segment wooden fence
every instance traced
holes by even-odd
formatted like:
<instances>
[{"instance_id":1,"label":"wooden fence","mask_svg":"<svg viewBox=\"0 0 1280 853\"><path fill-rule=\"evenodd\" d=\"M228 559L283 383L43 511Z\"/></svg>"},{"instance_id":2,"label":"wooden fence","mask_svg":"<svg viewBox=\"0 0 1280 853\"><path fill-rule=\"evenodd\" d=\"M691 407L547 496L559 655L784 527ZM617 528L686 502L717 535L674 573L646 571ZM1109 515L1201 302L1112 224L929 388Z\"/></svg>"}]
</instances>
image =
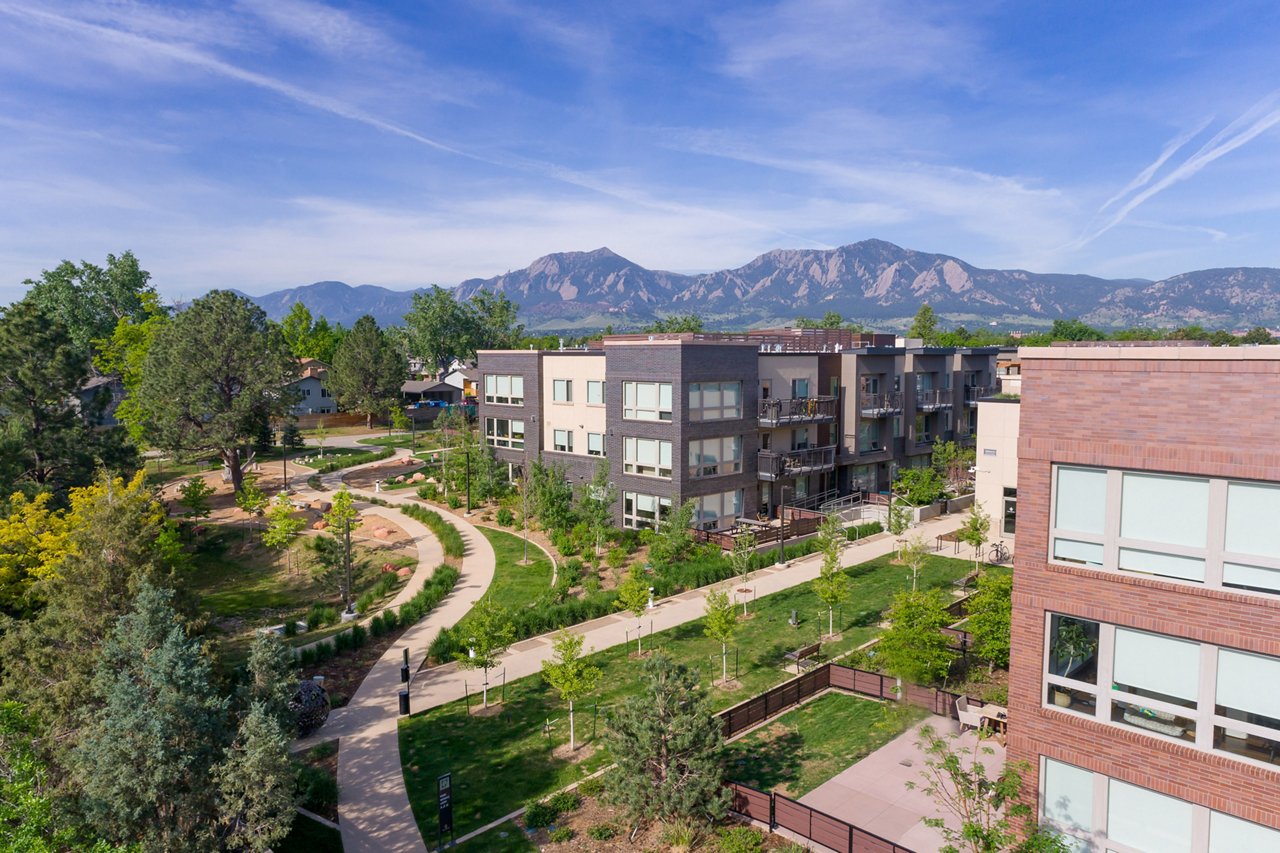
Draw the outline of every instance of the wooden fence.
<instances>
[{"instance_id":1,"label":"wooden fence","mask_svg":"<svg viewBox=\"0 0 1280 853\"><path fill-rule=\"evenodd\" d=\"M727 783L733 794L731 809L753 820L768 825L770 829L780 828L839 853L914 853L910 849L894 843L857 826L779 794L761 791L739 783Z\"/></svg>"}]
</instances>

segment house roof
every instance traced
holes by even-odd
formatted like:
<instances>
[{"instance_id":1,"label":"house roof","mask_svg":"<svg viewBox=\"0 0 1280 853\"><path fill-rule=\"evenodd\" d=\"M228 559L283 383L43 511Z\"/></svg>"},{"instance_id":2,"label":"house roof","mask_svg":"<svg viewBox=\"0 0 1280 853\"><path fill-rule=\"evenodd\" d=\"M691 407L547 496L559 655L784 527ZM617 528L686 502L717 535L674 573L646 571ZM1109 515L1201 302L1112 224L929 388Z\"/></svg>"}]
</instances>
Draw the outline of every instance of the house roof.
<instances>
[{"instance_id":1,"label":"house roof","mask_svg":"<svg viewBox=\"0 0 1280 853\"><path fill-rule=\"evenodd\" d=\"M443 382L439 382L432 380L407 380L402 385L402 393L409 393L418 394L436 391L455 391L459 390L457 387Z\"/></svg>"}]
</instances>

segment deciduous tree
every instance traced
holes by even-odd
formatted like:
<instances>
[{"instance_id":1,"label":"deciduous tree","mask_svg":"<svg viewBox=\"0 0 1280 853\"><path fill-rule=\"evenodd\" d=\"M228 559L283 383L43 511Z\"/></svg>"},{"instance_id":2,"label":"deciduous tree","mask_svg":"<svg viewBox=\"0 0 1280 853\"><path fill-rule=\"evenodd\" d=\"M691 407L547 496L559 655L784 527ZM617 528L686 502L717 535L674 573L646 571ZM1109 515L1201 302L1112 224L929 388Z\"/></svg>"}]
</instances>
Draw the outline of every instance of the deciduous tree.
<instances>
[{"instance_id":1,"label":"deciduous tree","mask_svg":"<svg viewBox=\"0 0 1280 853\"><path fill-rule=\"evenodd\" d=\"M271 548L285 553L288 570L292 570L291 546L296 536L305 526L305 521L295 516L296 511L286 494L281 491L271 503L267 511L267 526L263 534L263 544Z\"/></svg>"},{"instance_id":2,"label":"deciduous tree","mask_svg":"<svg viewBox=\"0 0 1280 853\"><path fill-rule=\"evenodd\" d=\"M203 475L196 475L185 481L179 490L181 501L186 510L184 514L186 518L203 518L208 517L211 511L210 499L215 491L206 481Z\"/></svg>"},{"instance_id":3,"label":"deciduous tree","mask_svg":"<svg viewBox=\"0 0 1280 853\"><path fill-rule=\"evenodd\" d=\"M400 401L402 384L408 377L407 366L400 354L386 337L371 316L365 315L358 319L334 354L333 364L327 383L338 402L345 409L366 415L366 427L371 427L373 416L389 412Z\"/></svg>"},{"instance_id":4,"label":"deciduous tree","mask_svg":"<svg viewBox=\"0 0 1280 853\"><path fill-rule=\"evenodd\" d=\"M433 286L430 290L414 293L411 311L404 317L410 345L415 354L442 371L447 368L454 358L465 359L474 356L477 333L475 318L465 305L456 300L453 293L438 286Z\"/></svg>"},{"instance_id":5,"label":"deciduous tree","mask_svg":"<svg viewBox=\"0 0 1280 853\"><path fill-rule=\"evenodd\" d=\"M667 514L659 514L655 539L650 547L650 559L659 565L670 565L686 558L694 543L692 526L696 505L692 499L672 508Z\"/></svg>"},{"instance_id":6,"label":"deciduous tree","mask_svg":"<svg viewBox=\"0 0 1280 853\"><path fill-rule=\"evenodd\" d=\"M972 547L974 551L974 571L978 571L982 548L988 540L991 522L989 516L983 511L979 502L975 500L970 507L963 524L956 532L959 539Z\"/></svg>"},{"instance_id":7,"label":"deciduous tree","mask_svg":"<svg viewBox=\"0 0 1280 853\"><path fill-rule=\"evenodd\" d=\"M140 406L148 418L147 437L160 448L190 452L217 452L228 469L235 492L242 487L242 447L252 441L263 419L283 417L289 410L296 396L287 386L296 378L296 363L278 329L269 322L264 312L246 299L229 291L213 291L195 302L158 331L147 356L142 380L137 393Z\"/></svg>"},{"instance_id":8,"label":"deciduous tree","mask_svg":"<svg viewBox=\"0 0 1280 853\"><path fill-rule=\"evenodd\" d=\"M968 630L973 636L973 649L976 654L994 666L1008 667L1010 658L1012 575L988 572L978 578L976 594L968 600Z\"/></svg>"},{"instance_id":9,"label":"deciduous tree","mask_svg":"<svg viewBox=\"0 0 1280 853\"><path fill-rule=\"evenodd\" d=\"M131 251L119 256L108 254L105 268L83 261L78 265L65 260L54 269L43 271L39 279L23 281L28 288L28 298L65 327L82 359L87 359L95 342L110 337L118 322L127 318L135 322L143 322L148 314L147 299L158 300L148 272L142 269Z\"/></svg>"},{"instance_id":10,"label":"deciduous tree","mask_svg":"<svg viewBox=\"0 0 1280 853\"><path fill-rule=\"evenodd\" d=\"M724 766L723 728L696 674L659 653L644 664L644 693L627 698L610 717L606 738L609 753L619 766L606 777L611 796L637 825L649 819L713 821L723 817L731 796L723 786Z\"/></svg>"},{"instance_id":11,"label":"deciduous tree","mask_svg":"<svg viewBox=\"0 0 1280 853\"><path fill-rule=\"evenodd\" d=\"M847 541L843 527L838 516L829 513L821 522L817 536L818 550L822 555L820 574L812 583L815 595L829 608L829 635L834 635L833 616L835 607L847 600L849 593L849 577L841 570L840 555Z\"/></svg>"},{"instance_id":12,"label":"deciduous tree","mask_svg":"<svg viewBox=\"0 0 1280 853\"><path fill-rule=\"evenodd\" d=\"M30 500L20 493L16 493L9 499L8 512L0 517L0 609L12 614L27 613L38 604L27 596L31 585L41 579L49 578L57 571L69 551L67 512L53 508L50 493L40 493Z\"/></svg>"},{"instance_id":13,"label":"deciduous tree","mask_svg":"<svg viewBox=\"0 0 1280 853\"><path fill-rule=\"evenodd\" d=\"M507 611L493 601L491 596L486 595L476 605L469 615L465 624L468 631L467 650L456 655L459 667L468 670L478 669L483 671L483 707L487 707L488 672L496 666L515 638L514 627Z\"/></svg>"},{"instance_id":14,"label":"deciduous tree","mask_svg":"<svg viewBox=\"0 0 1280 853\"><path fill-rule=\"evenodd\" d=\"M603 673L601 669L583 659L584 636L563 630L556 635L553 644L553 658L541 663L543 677L569 706L570 751L576 751L574 721L574 702L595 692Z\"/></svg>"},{"instance_id":15,"label":"deciduous tree","mask_svg":"<svg viewBox=\"0 0 1280 853\"><path fill-rule=\"evenodd\" d=\"M721 590L712 590L707 593L704 612L704 634L722 645L722 683L727 683L727 646L736 633L739 624L733 604L727 591Z\"/></svg>"},{"instance_id":16,"label":"deciduous tree","mask_svg":"<svg viewBox=\"0 0 1280 853\"><path fill-rule=\"evenodd\" d=\"M729 556L730 563L735 573L745 588L749 582L758 541L753 531L748 530L735 537L733 548ZM747 616L748 608L748 598L744 593L743 602L743 616Z\"/></svg>"},{"instance_id":17,"label":"deciduous tree","mask_svg":"<svg viewBox=\"0 0 1280 853\"><path fill-rule=\"evenodd\" d=\"M924 591L905 591L897 594L887 614L890 624L875 647L878 664L898 680L900 698L906 698L901 689L903 680L928 685L939 681L947 675L952 658L948 640L941 630L951 621L938 590Z\"/></svg>"},{"instance_id":18,"label":"deciduous tree","mask_svg":"<svg viewBox=\"0 0 1280 853\"><path fill-rule=\"evenodd\" d=\"M618 608L629 612L638 619L642 616L648 607L650 593L648 584L642 579L634 568L622 583L618 586L615 604ZM641 628L637 625L637 654L642 654L641 637Z\"/></svg>"},{"instance_id":19,"label":"deciduous tree","mask_svg":"<svg viewBox=\"0 0 1280 853\"><path fill-rule=\"evenodd\" d=\"M938 323L936 314L928 303L924 303L919 308L907 333L907 337L922 339L926 345L930 345L934 342L938 332Z\"/></svg>"}]
</instances>

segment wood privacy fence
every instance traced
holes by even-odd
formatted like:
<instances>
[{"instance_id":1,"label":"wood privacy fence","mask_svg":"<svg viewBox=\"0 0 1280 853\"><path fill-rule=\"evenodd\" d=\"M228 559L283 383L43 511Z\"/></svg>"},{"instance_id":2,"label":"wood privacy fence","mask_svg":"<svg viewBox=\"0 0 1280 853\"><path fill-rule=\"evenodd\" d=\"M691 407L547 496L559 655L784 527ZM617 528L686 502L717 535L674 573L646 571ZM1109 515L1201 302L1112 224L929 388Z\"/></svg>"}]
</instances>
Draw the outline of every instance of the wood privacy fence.
<instances>
[{"instance_id":1,"label":"wood privacy fence","mask_svg":"<svg viewBox=\"0 0 1280 853\"><path fill-rule=\"evenodd\" d=\"M840 853L914 853L910 849L894 843L857 826L779 794L761 791L738 783L727 783L733 794L731 809L753 820L766 824L772 829L780 828Z\"/></svg>"}]
</instances>

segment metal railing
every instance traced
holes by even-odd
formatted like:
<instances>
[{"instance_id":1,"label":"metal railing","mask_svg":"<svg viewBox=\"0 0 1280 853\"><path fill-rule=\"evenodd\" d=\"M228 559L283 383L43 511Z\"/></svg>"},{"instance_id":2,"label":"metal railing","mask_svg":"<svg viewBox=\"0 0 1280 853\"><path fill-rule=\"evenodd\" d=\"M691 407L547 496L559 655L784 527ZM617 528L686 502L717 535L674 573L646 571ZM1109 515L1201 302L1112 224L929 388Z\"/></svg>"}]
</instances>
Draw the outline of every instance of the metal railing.
<instances>
[{"instance_id":1,"label":"metal railing","mask_svg":"<svg viewBox=\"0 0 1280 853\"><path fill-rule=\"evenodd\" d=\"M835 463L836 445L787 452L759 451L757 465L759 478L769 481L833 469Z\"/></svg>"},{"instance_id":2,"label":"metal railing","mask_svg":"<svg viewBox=\"0 0 1280 853\"><path fill-rule=\"evenodd\" d=\"M922 411L931 411L952 406L953 402L953 393L951 389L916 389L916 409Z\"/></svg>"},{"instance_id":3,"label":"metal railing","mask_svg":"<svg viewBox=\"0 0 1280 853\"><path fill-rule=\"evenodd\" d=\"M759 400L759 420L763 426L774 426L787 423L818 422L835 419L839 402L835 396L809 396L789 399L780 399L774 398Z\"/></svg>"},{"instance_id":4,"label":"metal railing","mask_svg":"<svg viewBox=\"0 0 1280 853\"><path fill-rule=\"evenodd\" d=\"M902 394L897 392L873 394L862 392L859 396L859 409L864 417L885 417L902 412L903 407Z\"/></svg>"},{"instance_id":5,"label":"metal railing","mask_svg":"<svg viewBox=\"0 0 1280 853\"><path fill-rule=\"evenodd\" d=\"M995 392L991 386L966 386L964 389L964 398L967 405L976 406L979 400L990 396Z\"/></svg>"}]
</instances>

